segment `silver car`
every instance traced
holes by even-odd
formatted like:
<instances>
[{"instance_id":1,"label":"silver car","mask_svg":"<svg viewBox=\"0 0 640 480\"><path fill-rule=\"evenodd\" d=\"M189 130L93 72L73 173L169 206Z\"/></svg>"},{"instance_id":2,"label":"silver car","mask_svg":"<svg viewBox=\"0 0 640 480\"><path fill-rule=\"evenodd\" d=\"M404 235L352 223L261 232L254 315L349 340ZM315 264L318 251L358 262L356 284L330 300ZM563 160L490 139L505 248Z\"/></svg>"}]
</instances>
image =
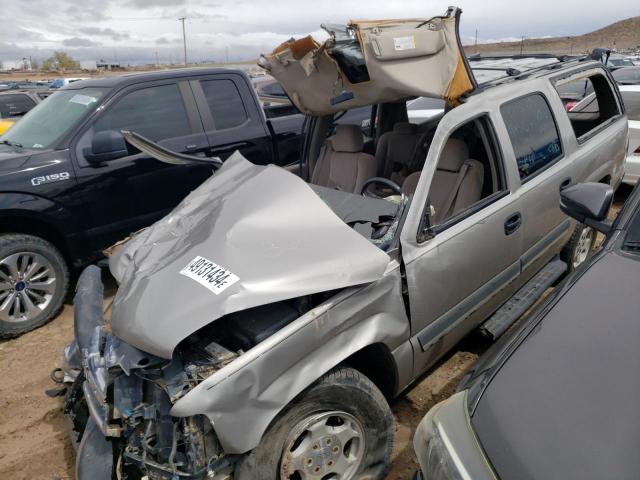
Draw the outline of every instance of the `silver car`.
<instances>
[{"instance_id":1,"label":"silver car","mask_svg":"<svg viewBox=\"0 0 640 480\"><path fill-rule=\"evenodd\" d=\"M253 164L236 153L168 216L114 248L109 267L119 286L109 322L103 321L100 271L90 266L80 277L76 298L76 339L65 349L66 409L74 424L74 438L80 441L76 477L87 478L340 479L383 478L388 468L394 440L394 421L387 401L401 394L468 332L480 326L486 335L495 338L554 281L586 259L593 245L594 231L564 217L558 207L559 190L578 181L621 183L628 134L625 111L614 83L601 63L585 60L540 59L481 61L485 81L479 84L462 53L458 35L459 9L451 8L445 15L422 19L356 22L344 27L328 26L329 39L322 45L309 37L285 43L259 62L280 83L299 110L307 114L303 160L286 168ZM555 87L582 77L594 82L601 113L586 123L568 116ZM446 99L446 111L418 125L408 122L405 100L419 96ZM124 135L135 146L168 163L202 162L203 158L174 154L132 132ZM373 105L376 121L365 137L360 124L337 123L346 110Z\"/></svg>"}]
</instances>

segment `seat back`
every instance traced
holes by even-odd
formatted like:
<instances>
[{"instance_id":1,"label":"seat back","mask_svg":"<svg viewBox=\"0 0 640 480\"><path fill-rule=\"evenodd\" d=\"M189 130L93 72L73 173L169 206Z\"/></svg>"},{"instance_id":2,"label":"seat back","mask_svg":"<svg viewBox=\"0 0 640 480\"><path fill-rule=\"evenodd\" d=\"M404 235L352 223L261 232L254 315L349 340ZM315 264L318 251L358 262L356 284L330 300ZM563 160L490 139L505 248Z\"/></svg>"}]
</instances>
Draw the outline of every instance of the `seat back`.
<instances>
[{"instance_id":1,"label":"seat back","mask_svg":"<svg viewBox=\"0 0 640 480\"><path fill-rule=\"evenodd\" d=\"M375 158L371 155L362 152L363 146L362 131L357 125L336 125L335 134L327 139L323 145L311 179L310 183L353 193L359 193L365 181L376 176L377 166Z\"/></svg>"},{"instance_id":2,"label":"seat back","mask_svg":"<svg viewBox=\"0 0 640 480\"><path fill-rule=\"evenodd\" d=\"M387 132L380 136L376 150L376 159L378 166L378 175L392 180L401 183L408 174L406 170L413 162L418 137L416 125L406 122L398 122L394 126L392 131Z\"/></svg>"},{"instance_id":3,"label":"seat back","mask_svg":"<svg viewBox=\"0 0 640 480\"><path fill-rule=\"evenodd\" d=\"M476 160L470 159L467 145L464 141L454 138L450 138L445 145L441 154L437 168L433 178L429 195L429 200L435 211L432 221L434 225L439 224L445 219L467 208L482 198L482 191L484 176L484 166ZM407 177L403 185L404 194L414 193L421 173L417 172Z\"/></svg>"}]
</instances>

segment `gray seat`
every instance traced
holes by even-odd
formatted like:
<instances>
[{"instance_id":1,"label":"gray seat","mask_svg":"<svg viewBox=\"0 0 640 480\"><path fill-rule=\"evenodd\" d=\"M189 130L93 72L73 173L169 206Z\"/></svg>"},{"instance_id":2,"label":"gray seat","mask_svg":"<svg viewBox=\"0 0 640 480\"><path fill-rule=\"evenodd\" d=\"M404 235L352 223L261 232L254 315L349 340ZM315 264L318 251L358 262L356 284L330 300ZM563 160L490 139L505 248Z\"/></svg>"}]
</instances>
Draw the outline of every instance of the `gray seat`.
<instances>
[{"instance_id":1,"label":"gray seat","mask_svg":"<svg viewBox=\"0 0 640 480\"><path fill-rule=\"evenodd\" d=\"M407 175L407 170L413 162L416 144L419 137L416 130L416 125L405 122L398 122L394 126L392 131L384 133L380 138L376 150L376 159L378 166L378 175L401 184Z\"/></svg>"},{"instance_id":2,"label":"gray seat","mask_svg":"<svg viewBox=\"0 0 640 480\"><path fill-rule=\"evenodd\" d=\"M432 219L433 225L441 223L445 219L467 208L482 198L482 191L484 176L484 168L481 162L469 158L469 151L465 142L451 137L445 145L441 154L436 171L433 178L429 195L430 202L436 212ZM420 172L416 172L408 176L403 183L402 187L405 194L414 193L418 183Z\"/></svg>"},{"instance_id":3,"label":"gray seat","mask_svg":"<svg viewBox=\"0 0 640 480\"><path fill-rule=\"evenodd\" d=\"M366 180L376 176L377 166L375 158L371 155L362 152L363 148L363 141L361 129L355 125L337 125L335 134L327 139L323 145L310 182L316 185L323 186L353 193L360 193L362 187Z\"/></svg>"}]
</instances>

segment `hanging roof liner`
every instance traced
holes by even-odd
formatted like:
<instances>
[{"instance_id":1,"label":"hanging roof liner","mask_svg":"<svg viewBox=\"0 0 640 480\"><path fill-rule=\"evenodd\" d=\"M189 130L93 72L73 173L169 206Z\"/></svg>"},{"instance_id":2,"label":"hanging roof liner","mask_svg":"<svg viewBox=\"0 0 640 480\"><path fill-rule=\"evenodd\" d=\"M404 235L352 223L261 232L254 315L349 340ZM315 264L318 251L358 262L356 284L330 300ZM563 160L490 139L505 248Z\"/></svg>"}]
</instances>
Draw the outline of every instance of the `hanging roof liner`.
<instances>
[{"instance_id":1,"label":"hanging roof liner","mask_svg":"<svg viewBox=\"0 0 640 480\"><path fill-rule=\"evenodd\" d=\"M318 116L331 114L357 107L421 96L446 99L449 103L457 104L460 96L472 90L475 84L462 51L458 35L458 23L461 10L451 6L445 15L426 19L352 21L346 26L322 26L331 36L322 45L309 36L297 40L292 39L280 45L270 54L261 56L258 64L279 81L293 102L303 113Z\"/></svg>"}]
</instances>

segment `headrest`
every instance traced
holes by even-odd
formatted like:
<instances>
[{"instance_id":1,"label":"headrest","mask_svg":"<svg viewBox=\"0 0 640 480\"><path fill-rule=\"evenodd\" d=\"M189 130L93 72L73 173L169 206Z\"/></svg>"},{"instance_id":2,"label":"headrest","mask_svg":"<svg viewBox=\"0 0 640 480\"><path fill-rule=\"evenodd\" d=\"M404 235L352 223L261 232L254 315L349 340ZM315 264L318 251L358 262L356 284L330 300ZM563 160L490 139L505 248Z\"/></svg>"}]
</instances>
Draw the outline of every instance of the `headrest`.
<instances>
[{"instance_id":1,"label":"headrest","mask_svg":"<svg viewBox=\"0 0 640 480\"><path fill-rule=\"evenodd\" d=\"M349 153L361 152L363 148L363 141L361 128L356 125L340 124L336 126L335 134L331 138L333 150L337 152L351 152Z\"/></svg>"},{"instance_id":2,"label":"headrest","mask_svg":"<svg viewBox=\"0 0 640 480\"><path fill-rule=\"evenodd\" d=\"M454 138L449 138L445 144L441 154L437 168L440 170L445 170L454 172L458 172L462 166L469 158L469 152L467 144L462 140Z\"/></svg>"},{"instance_id":3,"label":"headrest","mask_svg":"<svg viewBox=\"0 0 640 480\"><path fill-rule=\"evenodd\" d=\"M418 127L414 124L406 122L399 122L395 124L393 128L393 132L396 133L404 135L412 135L416 133L416 128Z\"/></svg>"}]
</instances>

